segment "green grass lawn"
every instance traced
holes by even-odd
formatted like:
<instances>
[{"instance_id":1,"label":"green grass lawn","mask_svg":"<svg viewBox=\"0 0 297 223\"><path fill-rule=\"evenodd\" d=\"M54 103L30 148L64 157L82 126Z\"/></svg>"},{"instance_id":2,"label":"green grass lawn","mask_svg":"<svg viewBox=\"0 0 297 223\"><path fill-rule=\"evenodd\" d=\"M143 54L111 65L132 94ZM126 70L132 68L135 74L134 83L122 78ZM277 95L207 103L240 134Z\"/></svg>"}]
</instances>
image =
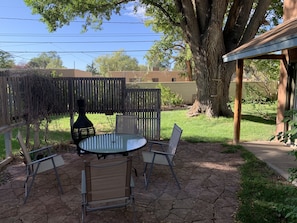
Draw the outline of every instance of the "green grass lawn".
<instances>
[{"instance_id":1,"label":"green grass lawn","mask_svg":"<svg viewBox=\"0 0 297 223\"><path fill-rule=\"evenodd\" d=\"M233 140L233 117L227 118L222 117L216 118L209 118L204 115L193 117L188 117L187 110L176 110L172 111L161 111L161 138L165 140L169 138L171 133L173 124L176 123L183 129L182 140L193 142L220 142L225 143ZM243 104L242 108L241 135L240 141L265 140L269 140L274 133L275 129L276 104L262 104L255 105L247 104ZM71 141L70 125L70 118L67 116L62 116L60 117L52 117L49 127L49 133L47 143L51 144L68 143ZM113 131L115 124L115 115L107 116L104 114L87 114L87 116L93 123L97 133L102 132L109 132ZM19 146L15 138L18 129L13 130L13 141L12 139L13 153L18 152ZM0 143L1 147L0 154L1 159L5 157L4 144L4 136L0 134ZM42 133L42 131L40 138L43 144L45 144ZM42 125L40 129L44 129Z\"/></svg>"},{"instance_id":2,"label":"green grass lawn","mask_svg":"<svg viewBox=\"0 0 297 223\"><path fill-rule=\"evenodd\" d=\"M236 223L293 223L297 222L297 191L296 187L278 175L265 163L256 158L252 153L248 151L240 145L224 145L226 148L225 153L234 153L239 152L245 161L245 163L240 166L241 180L241 188L237 195L240 202L240 205L236 213Z\"/></svg>"},{"instance_id":3,"label":"green grass lawn","mask_svg":"<svg viewBox=\"0 0 297 223\"><path fill-rule=\"evenodd\" d=\"M227 118L222 117L216 118L209 118L203 115L192 117L187 117L187 110L181 110L177 111L165 111L161 113L161 136L167 139L170 135L170 131L172 127L172 123L177 123L183 130L182 139L191 142L228 142L233 140L234 126L233 121L233 117ZM260 105L243 104L242 107L241 134L241 141L268 140L274 134L275 130L276 104L258 104Z\"/></svg>"}]
</instances>

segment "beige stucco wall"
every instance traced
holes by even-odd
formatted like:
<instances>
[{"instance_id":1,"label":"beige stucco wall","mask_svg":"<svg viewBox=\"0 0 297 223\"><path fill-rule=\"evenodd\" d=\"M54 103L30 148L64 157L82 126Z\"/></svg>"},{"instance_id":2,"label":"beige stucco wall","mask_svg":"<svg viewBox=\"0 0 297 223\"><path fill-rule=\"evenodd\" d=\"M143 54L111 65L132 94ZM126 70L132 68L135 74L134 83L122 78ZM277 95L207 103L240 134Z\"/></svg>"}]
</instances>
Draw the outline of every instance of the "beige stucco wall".
<instances>
[{"instance_id":1,"label":"beige stucco wall","mask_svg":"<svg viewBox=\"0 0 297 223\"><path fill-rule=\"evenodd\" d=\"M192 82L169 82L155 83L151 82L131 83L127 83L127 86L130 87L136 86L140 88L157 88L158 84L162 84L162 86L169 88L174 92L180 95L183 99L185 104L191 104L194 102L196 93L196 88L197 90L196 84L193 80ZM264 94L263 87L263 83L259 82L244 82L243 85L243 92L242 96L243 100L246 97L247 93L247 88L246 90L247 85L252 85L253 87L257 87L257 89L262 89L262 90ZM230 98L234 98L235 96L235 82L231 82L230 85L229 94ZM271 92L277 93L277 83L275 82L271 83L269 87Z\"/></svg>"},{"instance_id":2,"label":"beige stucco wall","mask_svg":"<svg viewBox=\"0 0 297 223\"><path fill-rule=\"evenodd\" d=\"M62 75L62 77L92 77L92 73L90 72L80 70L76 69L51 69L49 70L55 71L57 75L63 74Z\"/></svg>"},{"instance_id":3,"label":"beige stucco wall","mask_svg":"<svg viewBox=\"0 0 297 223\"><path fill-rule=\"evenodd\" d=\"M193 97L195 97L196 91L196 86L195 82L164 82L160 83L152 82L143 82L141 83L127 83L128 87L132 85L137 86L140 88L157 88L158 84L162 84L162 86L169 88L174 92L180 95L183 99L185 104L192 104L193 100Z\"/></svg>"},{"instance_id":4,"label":"beige stucco wall","mask_svg":"<svg viewBox=\"0 0 297 223\"><path fill-rule=\"evenodd\" d=\"M181 76L180 73L183 71L110 71L109 73L109 77L113 77L114 78L118 77L122 77L126 78L126 82L167 82L182 81L186 81L186 78Z\"/></svg>"}]
</instances>

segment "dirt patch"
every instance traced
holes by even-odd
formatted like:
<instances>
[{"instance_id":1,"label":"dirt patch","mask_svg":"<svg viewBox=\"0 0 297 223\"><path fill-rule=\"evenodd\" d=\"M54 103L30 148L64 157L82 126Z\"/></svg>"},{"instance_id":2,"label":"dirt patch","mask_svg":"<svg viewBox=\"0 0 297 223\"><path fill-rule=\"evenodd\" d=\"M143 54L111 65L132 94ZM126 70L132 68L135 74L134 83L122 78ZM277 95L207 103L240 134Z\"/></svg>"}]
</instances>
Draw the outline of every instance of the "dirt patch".
<instances>
[{"instance_id":1,"label":"dirt patch","mask_svg":"<svg viewBox=\"0 0 297 223\"><path fill-rule=\"evenodd\" d=\"M0 186L5 184L9 181L13 179L13 177L9 172L5 171L1 171L0 174Z\"/></svg>"}]
</instances>

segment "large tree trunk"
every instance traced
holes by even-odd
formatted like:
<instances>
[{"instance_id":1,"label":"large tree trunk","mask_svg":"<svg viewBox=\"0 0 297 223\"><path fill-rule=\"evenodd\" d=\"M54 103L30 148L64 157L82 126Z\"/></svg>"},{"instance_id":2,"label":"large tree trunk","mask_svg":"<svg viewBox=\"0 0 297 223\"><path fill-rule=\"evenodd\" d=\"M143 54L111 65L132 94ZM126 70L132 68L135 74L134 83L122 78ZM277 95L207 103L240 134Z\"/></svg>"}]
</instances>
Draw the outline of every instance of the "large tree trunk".
<instances>
[{"instance_id":1,"label":"large tree trunk","mask_svg":"<svg viewBox=\"0 0 297 223\"><path fill-rule=\"evenodd\" d=\"M187 114L192 115L203 113L210 117L223 116L229 116L233 113L228 108L227 103L229 100L229 87L231 75L226 73L226 64L223 63L222 56L225 52L225 48L222 27L222 23L227 5L227 0L215 0L211 2L207 1L194 1L187 0L185 1L176 1L178 11L184 14L184 20L181 21L181 27L186 35L185 37L191 49L195 66L193 68L196 80L197 90L196 99L192 107Z\"/></svg>"},{"instance_id":2,"label":"large tree trunk","mask_svg":"<svg viewBox=\"0 0 297 223\"><path fill-rule=\"evenodd\" d=\"M225 116L231 116L232 112L230 108L228 108L229 96L229 87L232 75L232 70L230 65L223 63L222 56L224 54L225 50L223 35L220 24L218 23L211 26L206 34L197 45L193 44L190 45L194 60L195 65L194 70L196 76L197 93L196 100L189 112L189 115L196 115L200 113L203 113L210 117Z\"/></svg>"},{"instance_id":3,"label":"large tree trunk","mask_svg":"<svg viewBox=\"0 0 297 223\"><path fill-rule=\"evenodd\" d=\"M228 108L229 96L229 87L232 75L235 70L235 63L223 63L222 57L225 53L230 51L254 37L259 27L265 20L265 13L272 0L263 0L259 1L251 0L238 0L234 1L222 0L214 0L210 1L198 0L175 0L176 9L182 16L180 27L183 31L185 40L190 46L195 66L193 70L196 76L197 92L196 100L189 112L189 115L196 115L200 113L204 113L211 117L232 115L232 110ZM227 17L225 13L229 13Z\"/></svg>"},{"instance_id":4,"label":"large tree trunk","mask_svg":"<svg viewBox=\"0 0 297 223\"><path fill-rule=\"evenodd\" d=\"M209 55L209 52L205 51L206 56L196 55L195 58L195 66L194 71L196 74L196 80L197 90L196 99L192 107L188 112L189 116L194 116L203 113L210 117L225 116L227 117L233 114L231 110L228 106L229 98L229 90L230 82L232 75L232 71L231 65L226 66L220 59L221 55ZM234 71L234 65L233 68Z\"/></svg>"}]
</instances>

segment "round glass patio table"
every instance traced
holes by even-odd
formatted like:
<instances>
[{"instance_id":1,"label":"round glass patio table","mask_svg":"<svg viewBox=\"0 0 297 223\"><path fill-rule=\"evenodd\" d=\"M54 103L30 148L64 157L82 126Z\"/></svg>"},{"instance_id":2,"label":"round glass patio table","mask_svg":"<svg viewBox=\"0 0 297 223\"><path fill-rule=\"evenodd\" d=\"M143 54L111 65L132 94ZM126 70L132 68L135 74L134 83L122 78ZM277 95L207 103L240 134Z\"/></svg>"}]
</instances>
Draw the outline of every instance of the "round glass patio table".
<instances>
[{"instance_id":1,"label":"round glass patio table","mask_svg":"<svg viewBox=\"0 0 297 223\"><path fill-rule=\"evenodd\" d=\"M79 147L83 150L87 152L92 153L103 155L114 154L128 154L128 153L136 150L141 148L146 145L147 141L146 138L140 135L130 134L110 133L112 134L101 134L93 136L87 138L82 140L79 144Z\"/></svg>"}]
</instances>

